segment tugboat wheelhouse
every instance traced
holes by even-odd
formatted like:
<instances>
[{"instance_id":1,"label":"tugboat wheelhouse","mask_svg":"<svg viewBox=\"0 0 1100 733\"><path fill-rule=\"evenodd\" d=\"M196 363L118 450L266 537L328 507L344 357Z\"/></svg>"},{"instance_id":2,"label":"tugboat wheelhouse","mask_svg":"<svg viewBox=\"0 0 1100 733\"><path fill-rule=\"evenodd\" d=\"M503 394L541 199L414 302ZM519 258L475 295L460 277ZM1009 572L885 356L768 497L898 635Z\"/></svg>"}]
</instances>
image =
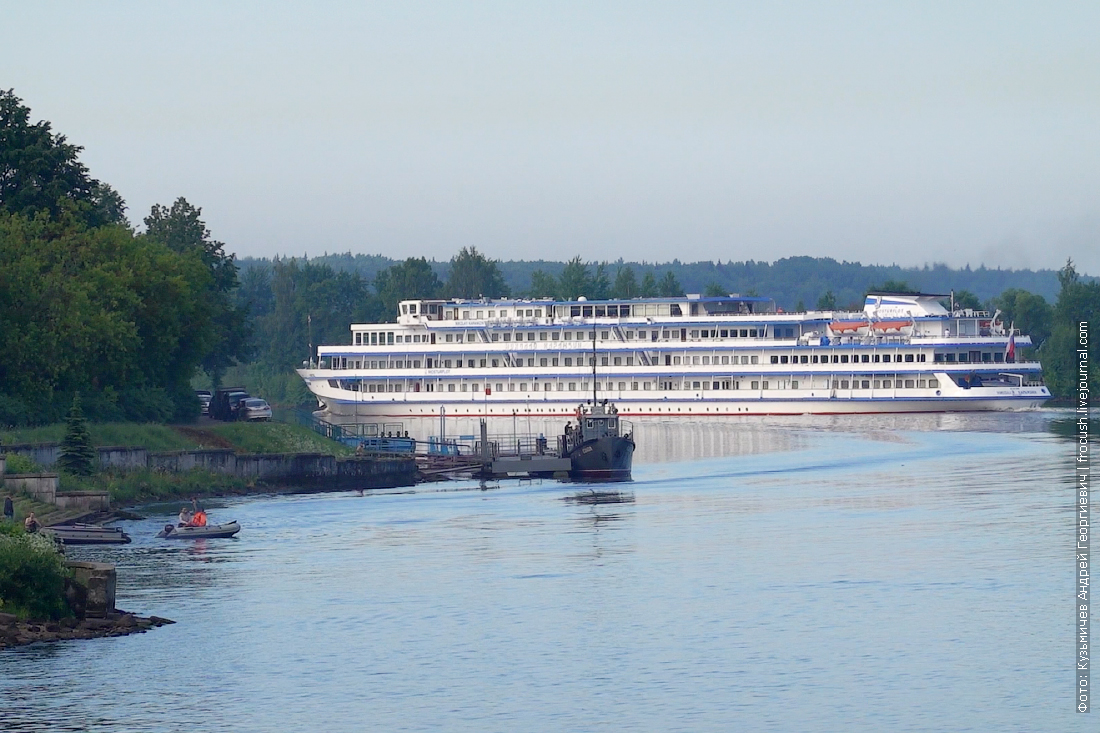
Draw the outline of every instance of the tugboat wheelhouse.
<instances>
[{"instance_id":1,"label":"tugboat wheelhouse","mask_svg":"<svg viewBox=\"0 0 1100 733\"><path fill-rule=\"evenodd\" d=\"M593 395L614 400L622 416L715 415L1017 410L1035 408L1050 398L1037 361L1015 361L1008 346L1023 350L1031 340L987 313L967 310L950 312L931 294L870 293L861 312L783 313L771 299L736 295L595 301L511 300L402 300L396 323L352 324L349 344L319 346L317 360L297 370L322 406L335 414L387 417L446 415L565 415Z\"/></svg>"}]
</instances>

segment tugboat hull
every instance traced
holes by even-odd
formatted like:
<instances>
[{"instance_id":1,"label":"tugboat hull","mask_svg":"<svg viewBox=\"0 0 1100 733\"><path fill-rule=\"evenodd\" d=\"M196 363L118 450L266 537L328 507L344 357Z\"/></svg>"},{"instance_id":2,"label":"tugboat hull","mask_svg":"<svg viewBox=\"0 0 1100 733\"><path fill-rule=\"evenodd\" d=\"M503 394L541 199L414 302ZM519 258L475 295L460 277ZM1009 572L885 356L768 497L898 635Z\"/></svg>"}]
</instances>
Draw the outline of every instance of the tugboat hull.
<instances>
[{"instance_id":1,"label":"tugboat hull","mask_svg":"<svg viewBox=\"0 0 1100 733\"><path fill-rule=\"evenodd\" d=\"M632 459L635 446L631 439L619 436L606 436L584 442L570 453L571 464L570 477L574 481L597 482L631 481Z\"/></svg>"}]
</instances>

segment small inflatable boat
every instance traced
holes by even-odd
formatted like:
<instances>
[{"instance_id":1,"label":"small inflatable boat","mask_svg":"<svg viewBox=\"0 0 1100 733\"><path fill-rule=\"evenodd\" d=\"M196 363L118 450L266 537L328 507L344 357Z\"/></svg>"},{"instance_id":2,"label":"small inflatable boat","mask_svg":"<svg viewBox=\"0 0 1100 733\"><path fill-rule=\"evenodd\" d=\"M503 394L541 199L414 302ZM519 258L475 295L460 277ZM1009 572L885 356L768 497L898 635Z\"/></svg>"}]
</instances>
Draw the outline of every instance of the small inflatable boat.
<instances>
[{"instance_id":1,"label":"small inflatable boat","mask_svg":"<svg viewBox=\"0 0 1100 733\"><path fill-rule=\"evenodd\" d=\"M122 544L130 543L131 539L121 528L84 524L73 524L69 525L57 525L40 529L42 534L54 537L65 545Z\"/></svg>"},{"instance_id":2,"label":"small inflatable boat","mask_svg":"<svg viewBox=\"0 0 1100 733\"><path fill-rule=\"evenodd\" d=\"M228 538L232 537L240 531L240 525L235 520L228 523L195 527L185 526L180 528L170 524L165 525L164 529L155 536L159 538L176 539L195 539Z\"/></svg>"}]
</instances>

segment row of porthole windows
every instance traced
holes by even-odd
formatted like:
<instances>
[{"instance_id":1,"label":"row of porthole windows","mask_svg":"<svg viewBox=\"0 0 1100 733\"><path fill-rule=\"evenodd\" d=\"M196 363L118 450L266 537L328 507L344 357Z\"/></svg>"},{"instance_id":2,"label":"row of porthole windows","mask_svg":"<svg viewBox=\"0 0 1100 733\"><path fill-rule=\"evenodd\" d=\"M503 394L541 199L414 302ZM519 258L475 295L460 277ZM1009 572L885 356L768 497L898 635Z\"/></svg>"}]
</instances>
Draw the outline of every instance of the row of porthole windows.
<instances>
[{"instance_id":1,"label":"row of porthole windows","mask_svg":"<svg viewBox=\"0 0 1100 733\"><path fill-rule=\"evenodd\" d=\"M927 358L924 353L888 354L865 354L798 355L770 355L770 363L777 364L799 363L804 364L832 363L836 364L857 363L879 363L904 362L908 363L919 362L926 362Z\"/></svg>"}]
</instances>

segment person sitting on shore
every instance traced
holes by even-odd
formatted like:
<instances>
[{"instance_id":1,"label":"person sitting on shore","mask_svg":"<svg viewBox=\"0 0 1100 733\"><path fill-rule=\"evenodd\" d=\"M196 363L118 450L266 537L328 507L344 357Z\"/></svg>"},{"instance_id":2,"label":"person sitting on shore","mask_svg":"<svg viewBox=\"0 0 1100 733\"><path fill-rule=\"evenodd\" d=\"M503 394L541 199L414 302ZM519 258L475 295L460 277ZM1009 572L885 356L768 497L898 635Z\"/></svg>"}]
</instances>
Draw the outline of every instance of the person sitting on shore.
<instances>
[{"instance_id":1,"label":"person sitting on shore","mask_svg":"<svg viewBox=\"0 0 1100 733\"><path fill-rule=\"evenodd\" d=\"M14 507L12 495L6 495L4 502L4 516L5 520L10 522L14 521Z\"/></svg>"},{"instance_id":2,"label":"person sitting on shore","mask_svg":"<svg viewBox=\"0 0 1100 733\"><path fill-rule=\"evenodd\" d=\"M190 526L192 515L191 511L185 506L180 509L178 520L178 526L183 527Z\"/></svg>"},{"instance_id":3,"label":"person sitting on shore","mask_svg":"<svg viewBox=\"0 0 1100 733\"><path fill-rule=\"evenodd\" d=\"M34 512L30 512L24 522L25 531L29 534L36 533L39 527L39 524L35 516Z\"/></svg>"}]
</instances>

